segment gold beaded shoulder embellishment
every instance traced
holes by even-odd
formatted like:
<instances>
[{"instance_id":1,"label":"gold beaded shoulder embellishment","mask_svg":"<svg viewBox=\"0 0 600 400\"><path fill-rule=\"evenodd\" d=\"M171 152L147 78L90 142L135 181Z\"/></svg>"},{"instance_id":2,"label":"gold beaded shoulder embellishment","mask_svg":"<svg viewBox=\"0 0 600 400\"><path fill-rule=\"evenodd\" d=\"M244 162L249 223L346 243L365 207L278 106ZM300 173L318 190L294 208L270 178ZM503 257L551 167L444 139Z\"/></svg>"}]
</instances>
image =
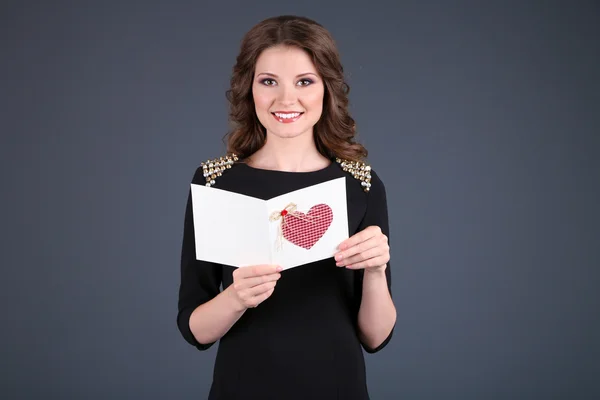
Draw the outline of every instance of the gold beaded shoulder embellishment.
<instances>
[{"instance_id":1,"label":"gold beaded shoulder embellishment","mask_svg":"<svg viewBox=\"0 0 600 400\"><path fill-rule=\"evenodd\" d=\"M336 157L336 162L339 163L343 170L347 172L351 173L354 178L361 181L361 185L365 192L369 192L371 185L371 167L367 164L363 162L353 161L337 158Z\"/></svg>"},{"instance_id":2,"label":"gold beaded shoulder embellishment","mask_svg":"<svg viewBox=\"0 0 600 400\"><path fill-rule=\"evenodd\" d=\"M232 154L217 158L201 163L201 166L203 170L203 175L206 180L206 187L214 186L216 178L222 176L222 174L226 169L230 169L235 162L239 160L236 154Z\"/></svg>"}]
</instances>

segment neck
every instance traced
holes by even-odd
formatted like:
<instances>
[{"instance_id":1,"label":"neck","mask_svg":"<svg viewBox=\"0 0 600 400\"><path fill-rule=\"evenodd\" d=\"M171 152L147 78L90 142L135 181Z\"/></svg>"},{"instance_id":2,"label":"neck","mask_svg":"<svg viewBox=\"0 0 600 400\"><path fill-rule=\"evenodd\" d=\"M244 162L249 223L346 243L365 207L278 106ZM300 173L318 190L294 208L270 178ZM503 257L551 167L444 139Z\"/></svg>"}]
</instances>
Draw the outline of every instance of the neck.
<instances>
[{"instance_id":1,"label":"neck","mask_svg":"<svg viewBox=\"0 0 600 400\"><path fill-rule=\"evenodd\" d=\"M290 172L306 172L315 171L324 168L330 164L329 160L318 152L312 133L305 134L294 138L280 138L267 133L267 138L264 146L252 155L248 160L248 164L257 168Z\"/></svg>"}]
</instances>

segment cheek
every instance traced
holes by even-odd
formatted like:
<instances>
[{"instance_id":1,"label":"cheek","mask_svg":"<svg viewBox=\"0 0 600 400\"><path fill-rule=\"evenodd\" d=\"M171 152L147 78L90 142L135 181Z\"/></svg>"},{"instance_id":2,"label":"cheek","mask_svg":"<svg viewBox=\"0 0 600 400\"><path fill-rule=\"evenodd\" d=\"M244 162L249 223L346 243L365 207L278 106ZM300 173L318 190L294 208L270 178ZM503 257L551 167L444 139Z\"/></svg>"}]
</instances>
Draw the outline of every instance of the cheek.
<instances>
[{"instance_id":1,"label":"cheek","mask_svg":"<svg viewBox=\"0 0 600 400\"><path fill-rule=\"evenodd\" d=\"M259 88L255 89L253 89L253 97L257 113L258 112L267 112L270 106L271 102L269 96L265 93Z\"/></svg>"},{"instance_id":2,"label":"cheek","mask_svg":"<svg viewBox=\"0 0 600 400\"><path fill-rule=\"evenodd\" d=\"M321 91L315 91L314 93L306 94L308 95L304 97L304 103L314 111L319 111L319 113L322 109L323 103L323 92Z\"/></svg>"}]
</instances>

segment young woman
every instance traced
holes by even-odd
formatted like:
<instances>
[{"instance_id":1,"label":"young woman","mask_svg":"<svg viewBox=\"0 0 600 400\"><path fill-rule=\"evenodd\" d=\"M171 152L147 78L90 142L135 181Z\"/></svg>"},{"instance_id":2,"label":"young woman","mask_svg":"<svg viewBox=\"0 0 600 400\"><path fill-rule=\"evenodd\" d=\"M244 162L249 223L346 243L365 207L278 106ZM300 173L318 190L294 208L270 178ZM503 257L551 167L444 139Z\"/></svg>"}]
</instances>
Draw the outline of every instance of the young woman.
<instances>
[{"instance_id":1,"label":"young woman","mask_svg":"<svg viewBox=\"0 0 600 400\"><path fill-rule=\"evenodd\" d=\"M235 126L228 136L228 155L206 161L196 170L192 182L265 199L340 177L346 177L347 197L350 238L341 243L335 257L283 271L276 265L260 265L238 268L196 260L191 195L188 199L185 216L179 298L178 327L186 341L202 351L220 341L209 399L276 399L280 400L369 399L362 348L369 353L377 352L389 342L396 322L396 311L391 296L391 274L389 266L388 221L385 188L379 177L365 162L366 149L354 141L355 124L348 112L348 91L338 53L331 35L317 22L301 17L283 16L265 20L254 27L244 36L227 95L231 105L230 117Z\"/></svg>"}]
</instances>

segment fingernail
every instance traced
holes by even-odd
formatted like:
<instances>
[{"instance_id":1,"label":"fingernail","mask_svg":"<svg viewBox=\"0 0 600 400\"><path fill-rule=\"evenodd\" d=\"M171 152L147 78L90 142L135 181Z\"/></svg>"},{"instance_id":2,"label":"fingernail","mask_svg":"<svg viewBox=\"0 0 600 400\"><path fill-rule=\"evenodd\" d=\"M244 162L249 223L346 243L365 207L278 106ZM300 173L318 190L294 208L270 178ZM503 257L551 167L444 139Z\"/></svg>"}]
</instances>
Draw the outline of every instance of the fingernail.
<instances>
[{"instance_id":1,"label":"fingernail","mask_svg":"<svg viewBox=\"0 0 600 400\"><path fill-rule=\"evenodd\" d=\"M276 271L279 272L283 270L283 267L281 266L277 266Z\"/></svg>"},{"instance_id":2,"label":"fingernail","mask_svg":"<svg viewBox=\"0 0 600 400\"><path fill-rule=\"evenodd\" d=\"M342 254L339 254L335 255L335 260L338 261L342 259Z\"/></svg>"}]
</instances>

